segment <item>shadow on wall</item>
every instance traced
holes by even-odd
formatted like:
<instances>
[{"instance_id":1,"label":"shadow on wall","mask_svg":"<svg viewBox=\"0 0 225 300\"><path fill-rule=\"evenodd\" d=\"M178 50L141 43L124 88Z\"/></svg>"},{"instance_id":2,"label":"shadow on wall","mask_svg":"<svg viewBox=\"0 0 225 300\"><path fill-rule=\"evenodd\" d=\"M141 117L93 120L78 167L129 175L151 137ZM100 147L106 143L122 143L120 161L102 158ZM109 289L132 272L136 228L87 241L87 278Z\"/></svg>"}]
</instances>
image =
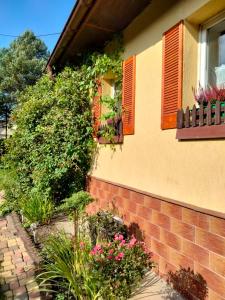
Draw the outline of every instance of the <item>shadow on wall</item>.
<instances>
[{"instance_id":1,"label":"shadow on wall","mask_svg":"<svg viewBox=\"0 0 225 300\"><path fill-rule=\"evenodd\" d=\"M167 283L172 286L174 290L175 290L182 296L189 300L205 300L207 296L208 292L207 284L206 280L202 277L202 275L198 273L194 273L194 271L189 268L185 269L185 268L180 267L180 269L175 272L170 271L169 273L168 271L168 276ZM174 296L172 291L172 293L164 299L174 299Z\"/></svg>"}]
</instances>

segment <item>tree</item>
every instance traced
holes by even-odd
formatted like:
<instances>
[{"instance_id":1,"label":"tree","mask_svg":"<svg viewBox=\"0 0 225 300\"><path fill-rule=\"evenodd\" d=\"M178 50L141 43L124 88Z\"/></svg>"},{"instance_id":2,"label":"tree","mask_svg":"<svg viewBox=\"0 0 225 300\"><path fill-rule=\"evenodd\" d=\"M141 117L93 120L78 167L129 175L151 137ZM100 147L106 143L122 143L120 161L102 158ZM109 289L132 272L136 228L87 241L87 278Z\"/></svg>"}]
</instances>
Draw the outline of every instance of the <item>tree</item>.
<instances>
[{"instance_id":1,"label":"tree","mask_svg":"<svg viewBox=\"0 0 225 300\"><path fill-rule=\"evenodd\" d=\"M8 107L13 107L17 103L17 99L19 92L23 91L28 85L32 85L40 78L43 73L49 54L46 46L43 41L37 38L32 31L25 31L21 36L17 38L10 44L9 48L0 49L0 93L4 95L4 102L6 102Z\"/></svg>"}]
</instances>

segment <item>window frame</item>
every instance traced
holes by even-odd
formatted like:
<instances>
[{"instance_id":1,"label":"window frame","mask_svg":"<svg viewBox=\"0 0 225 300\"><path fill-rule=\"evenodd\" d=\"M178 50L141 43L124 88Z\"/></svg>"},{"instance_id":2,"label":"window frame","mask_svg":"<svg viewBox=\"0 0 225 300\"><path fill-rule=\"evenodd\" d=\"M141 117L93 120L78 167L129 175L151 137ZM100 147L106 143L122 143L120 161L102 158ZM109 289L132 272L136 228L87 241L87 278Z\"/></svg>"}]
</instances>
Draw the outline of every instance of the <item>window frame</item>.
<instances>
[{"instance_id":1,"label":"window frame","mask_svg":"<svg viewBox=\"0 0 225 300\"><path fill-rule=\"evenodd\" d=\"M101 120L103 108L103 102L102 104L100 99L99 101L100 101L99 106L100 104L100 112L101 110L100 116L100 120L99 129L104 126L109 126L115 124L116 134L112 139L111 141L107 140L106 138L102 136L97 134L97 140L99 144L122 144L123 142L122 120L122 116L121 118L117 117L114 118L116 119L109 119L105 122L102 122ZM103 96L106 96L115 97L116 93L115 82L114 83L115 77L111 75L110 76L106 73L105 75L101 76L101 78L99 79L101 83L101 93L100 98ZM104 94L104 90L103 86L105 81L107 83L108 80L112 80L113 84L108 83L110 86L111 91L111 95L102 95Z\"/></svg>"},{"instance_id":2,"label":"window frame","mask_svg":"<svg viewBox=\"0 0 225 300\"><path fill-rule=\"evenodd\" d=\"M225 20L225 11L222 11L222 12L213 17L209 19L200 26L199 37L199 57L198 62L199 60L198 71L198 80L197 85L201 84L200 85L201 87L206 88L208 84L208 72L207 67L208 69L207 62L207 57L208 53L207 48L207 33L208 29L209 29L221 22Z\"/></svg>"}]
</instances>

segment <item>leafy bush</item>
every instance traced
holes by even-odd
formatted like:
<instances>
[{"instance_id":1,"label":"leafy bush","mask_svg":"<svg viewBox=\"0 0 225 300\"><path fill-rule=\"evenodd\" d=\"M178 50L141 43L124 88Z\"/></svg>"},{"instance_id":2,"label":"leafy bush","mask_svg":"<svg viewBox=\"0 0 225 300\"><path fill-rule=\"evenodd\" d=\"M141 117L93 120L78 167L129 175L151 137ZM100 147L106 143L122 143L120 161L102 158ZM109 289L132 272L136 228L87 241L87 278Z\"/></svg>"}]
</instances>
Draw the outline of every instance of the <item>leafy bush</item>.
<instances>
[{"instance_id":1,"label":"leafy bush","mask_svg":"<svg viewBox=\"0 0 225 300\"><path fill-rule=\"evenodd\" d=\"M12 137L8 141L6 159L10 166L14 167L17 173L21 189L23 193L28 193L34 187L55 200L60 200L70 195L74 192L84 189L86 175L91 165L93 145L91 111L89 100L89 81L81 70L73 70L67 67L63 72L56 76L54 82L47 75L40 79L34 86L27 88L25 92L20 95L20 104L14 112L13 118L17 125L17 127Z\"/></svg>"},{"instance_id":2,"label":"leafy bush","mask_svg":"<svg viewBox=\"0 0 225 300\"><path fill-rule=\"evenodd\" d=\"M126 239L127 237L127 226L123 224L122 220L119 219L114 216L111 212L105 211L99 211L97 214L91 215L87 217L87 219L89 226L90 234L92 242L92 244L96 244L97 240L102 240L113 241L115 234L119 233L123 235Z\"/></svg>"},{"instance_id":3,"label":"leafy bush","mask_svg":"<svg viewBox=\"0 0 225 300\"><path fill-rule=\"evenodd\" d=\"M103 293L103 288L99 279L99 274L95 272L91 269L89 264L91 259L89 247L78 247L74 252L72 241L64 234L59 234L56 236L51 236L47 242L43 251L44 262L43 267L43 272L37 277L40 282L40 286L44 289L50 290L57 293L60 292L69 298L70 294L76 299L96 300L100 298L101 293Z\"/></svg>"},{"instance_id":4,"label":"leafy bush","mask_svg":"<svg viewBox=\"0 0 225 300\"><path fill-rule=\"evenodd\" d=\"M0 168L0 191L5 194L4 195L4 201L0 206L0 215L3 216L8 213L15 209L16 211L18 206L17 207L18 200L22 197L21 192L18 181L18 177L15 170L7 167L2 166L2 168Z\"/></svg>"},{"instance_id":5,"label":"leafy bush","mask_svg":"<svg viewBox=\"0 0 225 300\"><path fill-rule=\"evenodd\" d=\"M116 234L113 242L100 245L96 245L92 250L91 253L93 257L93 261L92 268L97 271L101 275L101 279L105 284L109 285L109 288L116 298L117 299L125 299L129 298L132 292L137 286L141 279L144 275L153 265L151 261L151 257L145 246L144 242L138 242L134 236L128 241L124 240L123 234Z\"/></svg>"},{"instance_id":6,"label":"leafy bush","mask_svg":"<svg viewBox=\"0 0 225 300\"><path fill-rule=\"evenodd\" d=\"M83 212L85 208L89 203L93 201L93 199L89 193L84 191L79 191L79 192L72 194L72 196L63 200L63 203L59 206L57 210L60 211L66 211L70 212L75 210L79 213Z\"/></svg>"},{"instance_id":7,"label":"leafy bush","mask_svg":"<svg viewBox=\"0 0 225 300\"><path fill-rule=\"evenodd\" d=\"M112 243L105 243L101 245L95 245L92 249L88 242L81 241L78 246L74 251L72 243L64 234L50 237L44 249L43 254L44 260L43 271L38 277L41 283L42 289L47 289L51 287L56 292L62 295L64 290L65 299L70 299L71 294L76 299L128 299L131 293L145 273L152 265L150 256L145 247L144 243L139 242L133 237L130 241L125 241L122 235L118 234Z\"/></svg>"},{"instance_id":8,"label":"leafy bush","mask_svg":"<svg viewBox=\"0 0 225 300\"><path fill-rule=\"evenodd\" d=\"M54 211L54 206L52 201L50 200L44 195L39 194L37 191L32 191L34 192L31 192L30 196L22 199L20 203L20 205L22 216L25 218L24 222L25 220L26 225L30 225L33 223L37 223L44 224L49 223Z\"/></svg>"}]
</instances>

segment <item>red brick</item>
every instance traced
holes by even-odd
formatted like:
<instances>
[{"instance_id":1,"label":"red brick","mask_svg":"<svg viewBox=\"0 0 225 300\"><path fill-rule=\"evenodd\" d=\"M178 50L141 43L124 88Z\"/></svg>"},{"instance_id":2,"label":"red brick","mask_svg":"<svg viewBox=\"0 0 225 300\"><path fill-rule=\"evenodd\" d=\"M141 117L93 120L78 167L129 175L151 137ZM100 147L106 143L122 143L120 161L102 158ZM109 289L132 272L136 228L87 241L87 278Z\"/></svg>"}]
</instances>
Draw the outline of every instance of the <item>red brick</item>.
<instances>
[{"instance_id":1,"label":"red brick","mask_svg":"<svg viewBox=\"0 0 225 300\"><path fill-rule=\"evenodd\" d=\"M120 188L120 195L125 198L128 199L130 199L130 190L124 188Z\"/></svg>"},{"instance_id":2,"label":"red brick","mask_svg":"<svg viewBox=\"0 0 225 300\"><path fill-rule=\"evenodd\" d=\"M119 194L119 187L115 185L112 184L110 189L112 194L116 195Z\"/></svg>"},{"instance_id":3,"label":"red brick","mask_svg":"<svg viewBox=\"0 0 225 300\"><path fill-rule=\"evenodd\" d=\"M209 221L210 217L207 215L200 213L199 214L199 219L198 226L203 229L207 231L209 230Z\"/></svg>"},{"instance_id":4,"label":"red brick","mask_svg":"<svg viewBox=\"0 0 225 300\"><path fill-rule=\"evenodd\" d=\"M191 257L193 260L198 262L207 267L208 265L209 267L209 251L189 241L185 240L183 240L183 245L182 250L183 254L187 256L187 257Z\"/></svg>"},{"instance_id":5,"label":"red brick","mask_svg":"<svg viewBox=\"0 0 225 300\"><path fill-rule=\"evenodd\" d=\"M161 206L161 212L168 216L173 217L178 219L182 219L182 207L174 204L162 201Z\"/></svg>"},{"instance_id":6,"label":"red brick","mask_svg":"<svg viewBox=\"0 0 225 300\"><path fill-rule=\"evenodd\" d=\"M210 230L211 232L222 236L225 237L225 219L222 219L214 217L210 217Z\"/></svg>"},{"instance_id":7,"label":"red brick","mask_svg":"<svg viewBox=\"0 0 225 300\"><path fill-rule=\"evenodd\" d=\"M123 208L124 206L124 204L126 200L125 200L120 196L115 196L115 200L116 204L118 207L119 208Z\"/></svg>"},{"instance_id":8,"label":"red brick","mask_svg":"<svg viewBox=\"0 0 225 300\"><path fill-rule=\"evenodd\" d=\"M144 195L133 191L131 193L130 199L131 197L131 201L133 201L138 204L144 205Z\"/></svg>"},{"instance_id":9,"label":"red brick","mask_svg":"<svg viewBox=\"0 0 225 300\"><path fill-rule=\"evenodd\" d=\"M174 272L176 271L176 267L175 266L171 264L166 260L162 257L160 257L159 260L159 271L160 273L165 275L170 271Z\"/></svg>"},{"instance_id":10,"label":"red brick","mask_svg":"<svg viewBox=\"0 0 225 300\"><path fill-rule=\"evenodd\" d=\"M130 213L129 212L125 212L123 215L123 219L127 225L130 221Z\"/></svg>"},{"instance_id":11,"label":"red brick","mask_svg":"<svg viewBox=\"0 0 225 300\"><path fill-rule=\"evenodd\" d=\"M155 210L160 211L161 209L161 200L148 196L144 196L144 206L148 208L151 208Z\"/></svg>"},{"instance_id":12,"label":"red brick","mask_svg":"<svg viewBox=\"0 0 225 300\"><path fill-rule=\"evenodd\" d=\"M210 269L215 272L225 277L225 258L224 256L220 256L215 254L211 252L210 255Z\"/></svg>"},{"instance_id":13,"label":"red brick","mask_svg":"<svg viewBox=\"0 0 225 300\"><path fill-rule=\"evenodd\" d=\"M136 214L136 211L137 207L136 203L132 202L134 201L129 200L125 202L124 208L126 209L134 214Z\"/></svg>"},{"instance_id":14,"label":"red brick","mask_svg":"<svg viewBox=\"0 0 225 300\"><path fill-rule=\"evenodd\" d=\"M221 237L214 234L210 233L198 228L196 228L196 244L197 244L206 248L212 251L221 255L225 256L225 239Z\"/></svg>"},{"instance_id":15,"label":"red brick","mask_svg":"<svg viewBox=\"0 0 225 300\"><path fill-rule=\"evenodd\" d=\"M16 280L14 281L9 283L10 287L11 290L15 290L15 289L19 288L19 284L18 280Z\"/></svg>"},{"instance_id":16,"label":"red brick","mask_svg":"<svg viewBox=\"0 0 225 300\"><path fill-rule=\"evenodd\" d=\"M195 211L190 209L184 208L182 208L182 218L183 222L189 224L199 227L203 229L208 230L209 226L209 216L206 215Z\"/></svg>"},{"instance_id":17,"label":"red brick","mask_svg":"<svg viewBox=\"0 0 225 300\"><path fill-rule=\"evenodd\" d=\"M172 232L180 236L191 241L194 241L195 237L195 230L194 226L192 226L188 224L182 222L173 218L171 220L171 232Z\"/></svg>"},{"instance_id":18,"label":"red brick","mask_svg":"<svg viewBox=\"0 0 225 300\"><path fill-rule=\"evenodd\" d=\"M13 294L16 296L22 296L20 297L25 296L26 296L26 288L24 287L20 287L18 288L14 290L13 289Z\"/></svg>"},{"instance_id":19,"label":"red brick","mask_svg":"<svg viewBox=\"0 0 225 300\"><path fill-rule=\"evenodd\" d=\"M210 288L215 292L221 296L224 296L225 294L225 278L221 276L220 276L215 273L204 267L199 264L196 264L195 267L195 272L197 272L201 274L206 281L209 288Z\"/></svg>"},{"instance_id":20,"label":"red brick","mask_svg":"<svg viewBox=\"0 0 225 300\"><path fill-rule=\"evenodd\" d=\"M98 190L98 194L100 198L101 199L105 199L105 191L101 189Z\"/></svg>"},{"instance_id":21,"label":"red brick","mask_svg":"<svg viewBox=\"0 0 225 300\"><path fill-rule=\"evenodd\" d=\"M160 236L160 228L157 226L149 222L145 222L145 223L143 227L143 228L145 235L148 235L154 237L159 240Z\"/></svg>"},{"instance_id":22,"label":"red brick","mask_svg":"<svg viewBox=\"0 0 225 300\"><path fill-rule=\"evenodd\" d=\"M152 253L152 260L153 260L155 264L159 264L160 256L158 254L154 253Z\"/></svg>"},{"instance_id":23,"label":"red brick","mask_svg":"<svg viewBox=\"0 0 225 300\"><path fill-rule=\"evenodd\" d=\"M193 260L177 251L173 249L171 249L170 258L169 262L177 267L182 267L186 268L190 267L193 271L194 267L194 263Z\"/></svg>"},{"instance_id":24,"label":"red brick","mask_svg":"<svg viewBox=\"0 0 225 300\"><path fill-rule=\"evenodd\" d=\"M98 180L95 180L94 182L94 186L98 187L96 188L101 188L101 184L102 182Z\"/></svg>"},{"instance_id":25,"label":"red brick","mask_svg":"<svg viewBox=\"0 0 225 300\"><path fill-rule=\"evenodd\" d=\"M181 248L181 238L180 238L176 235L168 231L161 228L160 231L160 240L162 243L167 245L179 251Z\"/></svg>"},{"instance_id":26,"label":"red brick","mask_svg":"<svg viewBox=\"0 0 225 300\"><path fill-rule=\"evenodd\" d=\"M170 248L169 247L154 239L152 239L151 246L152 251L157 254L163 257L168 260L169 260L170 250Z\"/></svg>"},{"instance_id":27,"label":"red brick","mask_svg":"<svg viewBox=\"0 0 225 300\"><path fill-rule=\"evenodd\" d=\"M210 289L208 289L208 298L206 299L213 300L225 300L225 298L221 296L220 296L212 290Z\"/></svg>"},{"instance_id":28,"label":"red brick","mask_svg":"<svg viewBox=\"0 0 225 300\"><path fill-rule=\"evenodd\" d=\"M170 218L167 216L163 214L153 210L152 213L152 223L160 226L161 227L162 227L168 230L170 229Z\"/></svg>"},{"instance_id":29,"label":"red brick","mask_svg":"<svg viewBox=\"0 0 225 300\"><path fill-rule=\"evenodd\" d=\"M137 208L137 215L145 219L147 220L145 221L151 221L151 211L152 213L151 209L147 208L143 206L138 205Z\"/></svg>"}]
</instances>

